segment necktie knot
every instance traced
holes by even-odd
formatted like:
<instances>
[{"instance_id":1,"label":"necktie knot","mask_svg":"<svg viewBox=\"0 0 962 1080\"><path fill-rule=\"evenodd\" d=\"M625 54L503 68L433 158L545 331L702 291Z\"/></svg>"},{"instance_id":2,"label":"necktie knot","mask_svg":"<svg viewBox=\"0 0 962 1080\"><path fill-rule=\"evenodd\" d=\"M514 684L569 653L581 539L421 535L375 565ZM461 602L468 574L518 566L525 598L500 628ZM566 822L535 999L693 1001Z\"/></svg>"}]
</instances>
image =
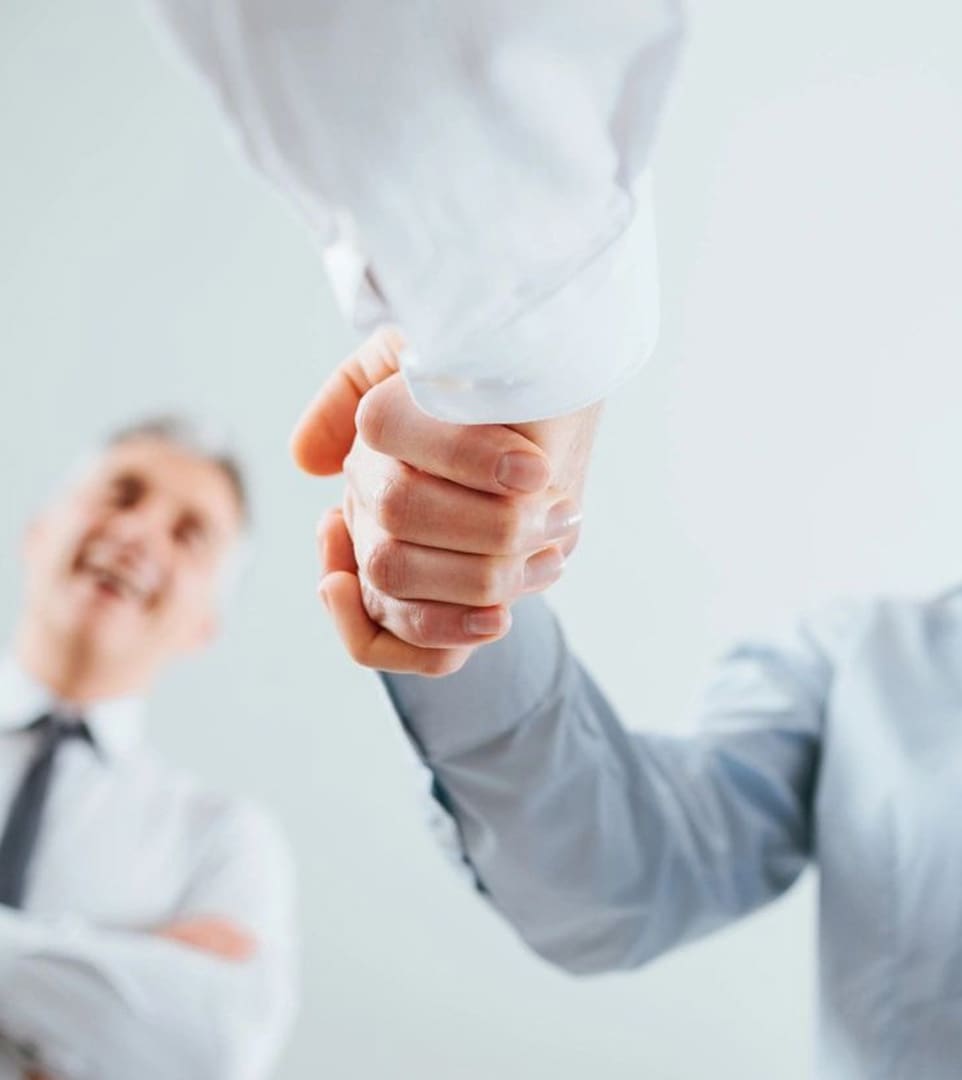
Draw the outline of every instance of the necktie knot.
<instances>
[{"instance_id":1,"label":"necktie knot","mask_svg":"<svg viewBox=\"0 0 962 1080\"><path fill-rule=\"evenodd\" d=\"M43 745L56 744L78 738L90 741L91 737L87 724L82 718L64 716L56 713L48 713L39 717L28 726L30 731L35 731L40 734Z\"/></svg>"}]
</instances>

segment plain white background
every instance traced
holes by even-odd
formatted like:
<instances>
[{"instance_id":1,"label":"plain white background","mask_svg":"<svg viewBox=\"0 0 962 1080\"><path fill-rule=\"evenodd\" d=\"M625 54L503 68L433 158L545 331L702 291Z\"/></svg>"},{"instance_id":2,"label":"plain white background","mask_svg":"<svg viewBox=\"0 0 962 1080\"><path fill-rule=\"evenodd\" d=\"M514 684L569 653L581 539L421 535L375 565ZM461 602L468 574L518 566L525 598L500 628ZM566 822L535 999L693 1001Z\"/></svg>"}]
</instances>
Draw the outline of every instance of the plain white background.
<instances>
[{"instance_id":1,"label":"plain white background","mask_svg":"<svg viewBox=\"0 0 962 1080\"><path fill-rule=\"evenodd\" d=\"M15 0L0 7L0 574L0 618L7 635L17 606L19 531L66 461L107 425L159 407L182 406L226 420L251 461L258 509L258 560L213 654L178 671L159 689L152 712L155 741L217 783L256 794L277 811L292 837L301 870L305 984L304 1010L279 1077L576 1080L773 1077L796 1080L809 1072L814 996L815 877L765 913L636 974L572 981L529 956L444 865L424 831L407 749L370 676L345 661L314 597L313 521L337 496L339 484L300 477L286 459L286 434L304 401L353 340L334 309L308 229L254 176L224 136L214 110L128 3ZM960 353L962 346L962 10L956 1L813 0L806 5L704 1L691 4L691 38L657 151L657 187L664 280L664 334L655 362L610 404L592 471L584 542L555 598L575 643L634 725L674 729L685 725L710 658L733 636L842 592L938 589L962 572Z\"/></svg>"}]
</instances>

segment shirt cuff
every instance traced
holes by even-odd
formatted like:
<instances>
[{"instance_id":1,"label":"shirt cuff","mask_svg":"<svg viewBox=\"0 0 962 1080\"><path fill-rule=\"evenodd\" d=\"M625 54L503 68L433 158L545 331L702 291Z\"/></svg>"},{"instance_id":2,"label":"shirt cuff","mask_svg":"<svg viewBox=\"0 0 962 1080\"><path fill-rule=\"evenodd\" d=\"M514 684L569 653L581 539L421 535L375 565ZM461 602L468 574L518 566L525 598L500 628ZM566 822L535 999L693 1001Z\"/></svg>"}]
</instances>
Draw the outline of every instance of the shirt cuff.
<instances>
[{"instance_id":1,"label":"shirt cuff","mask_svg":"<svg viewBox=\"0 0 962 1080\"><path fill-rule=\"evenodd\" d=\"M514 605L512 630L501 640L479 648L459 672L441 679L383 673L381 677L395 711L426 763L435 765L506 734L521 724L526 716L549 699L560 678L560 671L566 650L558 624L543 600L532 596Z\"/></svg>"},{"instance_id":2,"label":"shirt cuff","mask_svg":"<svg viewBox=\"0 0 962 1080\"><path fill-rule=\"evenodd\" d=\"M608 396L641 367L653 352L659 328L659 302L655 234L648 178L636 190L635 213L628 226L560 287L522 308L500 325L477 333L465 340L420 351L415 340L401 356L401 369L411 393L420 408L439 419L456 423L517 423L552 418L577 411Z\"/></svg>"}]
</instances>

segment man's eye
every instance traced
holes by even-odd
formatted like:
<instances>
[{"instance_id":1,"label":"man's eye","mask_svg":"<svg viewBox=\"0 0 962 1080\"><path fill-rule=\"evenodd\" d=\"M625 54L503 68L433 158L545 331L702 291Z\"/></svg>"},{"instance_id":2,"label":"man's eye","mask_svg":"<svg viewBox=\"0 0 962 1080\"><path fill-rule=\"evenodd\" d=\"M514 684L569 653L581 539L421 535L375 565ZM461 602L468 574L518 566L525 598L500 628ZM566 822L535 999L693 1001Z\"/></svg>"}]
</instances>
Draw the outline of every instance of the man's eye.
<instances>
[{"instance_id":1,"label":"man's eye","mask_svg":"<svg viewBox=\"0 0 962 1080\"><path fill-rule=\"evenodd\" d=\"M143 493L143 484L134 477L121 477L114 482L111 492L111 502L116 508L124 509L134 506L139 500Z\"/></svg>"},{"instance_id":2,"label":"man's eye","mask_svg":"<svg viewBox=\"0 0 962 1080\"><path fill-rule=\"evenodd\" d=\"M198 523L189 521L180 523L176 528L174 534L176 541L185 546L199 546L202 542L204 538L203 530Z\"/></svg>"}]
</instances>

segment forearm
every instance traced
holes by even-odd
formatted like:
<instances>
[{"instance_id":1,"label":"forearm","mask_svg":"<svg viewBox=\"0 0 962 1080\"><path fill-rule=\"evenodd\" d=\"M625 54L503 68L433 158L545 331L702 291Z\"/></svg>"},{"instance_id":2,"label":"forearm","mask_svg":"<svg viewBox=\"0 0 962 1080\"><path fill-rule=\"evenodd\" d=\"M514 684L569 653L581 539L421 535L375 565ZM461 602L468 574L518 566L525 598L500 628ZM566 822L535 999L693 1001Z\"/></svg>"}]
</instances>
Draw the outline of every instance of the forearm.
<instances>
[{"instance_id":1,"label":"forearm","mask_svg":"<svg viewBox=\"0 0 962 1080\"><path fill-rule=\"evenodd\" d=\"M32 1052L41 1070L60 1080L167 1080L174 1075L185 1080L212 1080L256 1076L248 1060L262 1057L263 1041L276 1039L276 1029L285 1024L287 1003L276 973L257 959L241 963L223 960L150 935L101 931L82 926L56 927L5 909L0 910L0 1029L11 1042Z\"/></svg>"},{"instance_id":2,"label":"forearm","mask_svg":"<svg viewBox=\"0 0 962 1080\"><path fill-rule=\"evenodd\" d=\"M440 793L456 820L463 849L486 895L538 953L572 971L596 971L637 965L672 946L714 929L777 894L800 872L806 858L805 789L814 758L811 739L792 732L751 732L683 739L628 734L593 683L569 653L541 601L528 601L517 608L515 627L506 639L478 651L461 672L439 682L404 676L386 677L392 698L436 778Z\"/></svg>"}]
</instances>

